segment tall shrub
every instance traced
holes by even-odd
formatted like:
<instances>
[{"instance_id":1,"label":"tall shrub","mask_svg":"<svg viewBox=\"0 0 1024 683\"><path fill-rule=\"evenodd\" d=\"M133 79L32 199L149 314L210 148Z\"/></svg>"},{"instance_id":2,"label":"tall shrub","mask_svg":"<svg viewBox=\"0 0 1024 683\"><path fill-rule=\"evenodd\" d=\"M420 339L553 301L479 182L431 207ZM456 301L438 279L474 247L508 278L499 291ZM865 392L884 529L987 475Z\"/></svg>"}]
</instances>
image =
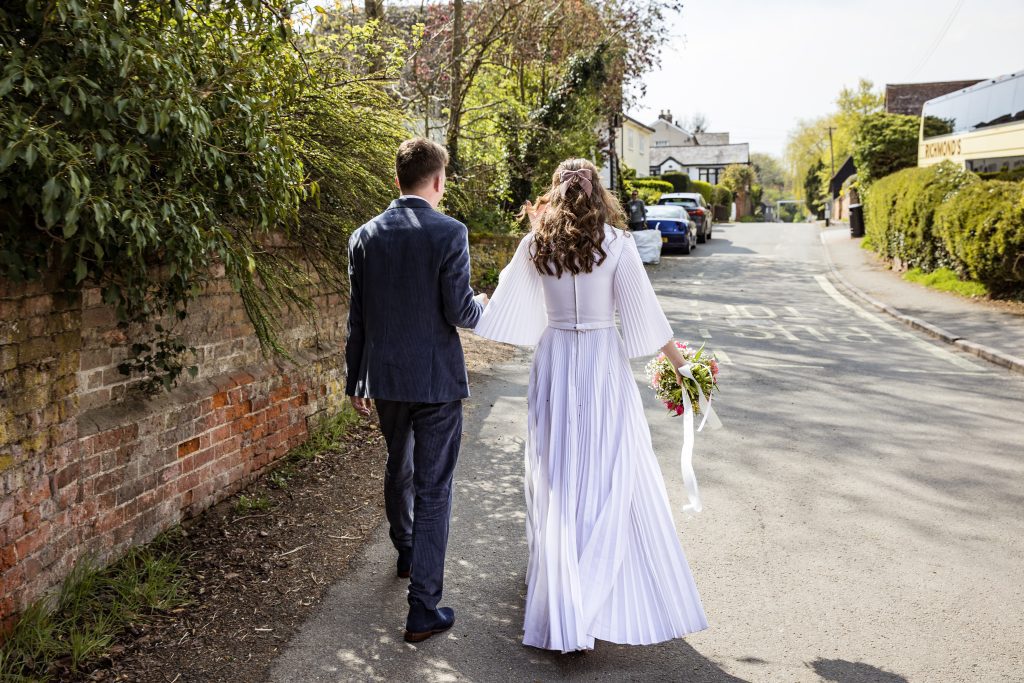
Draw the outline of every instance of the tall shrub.
<instances>
[{"instance_id":1,"label":"tall shrub","mask_svg":"<svg viewBox=\"0 0 1024 683\"><path fill-rule=\"evenodd\" d=\"M983 283L994 294L1024 294L1024 184L1018 182L996 181L983 181L968 185L938 207L934 215L934 232L962 268L964 274Z\"/></svg>"},{"instance_id":2,"label":"tall shrub","mask_svg":"<svg viewBox=\"0 0 1024 683\"><path fill-rule=\"evenodd\" d=\"M713 200L712 204L715 206L730 207L733 201L733 194L730 189L722 185L713 185Z\"/></svg>"},{"instance_id":3,"label":"tall shrub","mask_svg":"<svg viewBox=\"0 0 1024 683\"><path fill-rule=\"evenodd\" d=\"M857 169L858 179L862 187L867 186L876 180L902 169L916 166L918 149L919 117L878 112L864 117L858 126L853 141L853 158Z\"/></svg>"},{"instance_id":4,"label":"tall shrub","mask_svg":"<svg viewBox=\"0 0 1024 683\"><path fill-rule=\"evenodd\" d=\"M671 183L673 192L685 192L690 191L690 179L687 174L677 171L672 171L664 173L660 177L661 180Z\"/></svg>"}]
</instances>

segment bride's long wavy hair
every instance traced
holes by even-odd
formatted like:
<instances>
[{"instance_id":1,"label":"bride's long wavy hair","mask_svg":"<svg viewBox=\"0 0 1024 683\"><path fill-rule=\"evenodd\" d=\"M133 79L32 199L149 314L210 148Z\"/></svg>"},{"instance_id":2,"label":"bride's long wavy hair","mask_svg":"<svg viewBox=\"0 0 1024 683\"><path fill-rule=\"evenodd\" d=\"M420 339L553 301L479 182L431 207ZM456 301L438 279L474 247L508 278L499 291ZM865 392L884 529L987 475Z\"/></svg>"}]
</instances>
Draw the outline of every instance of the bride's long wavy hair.
<instances>
[{"instance_id":1,"label":"bride's long wavy hair","mask_svg":"<svg viewBox=\"0 0 1024 683\"><path fill-rule=\"evenodd\" d=\"M565 272L576 274L590 272L608 256L602 245L605 236L604 225L611 224L622 228L625 218L619 201L601 184L596 166L588 160L576 158L563 161L554 172L550 189L538 199L538 207L548 205L534 231L532 260L539 273L559 277ZM583 169L589 170L590 192L580 179L573 179L564 184L562 178L563 171L579 171Z\"/></svg>"}]
</instances>

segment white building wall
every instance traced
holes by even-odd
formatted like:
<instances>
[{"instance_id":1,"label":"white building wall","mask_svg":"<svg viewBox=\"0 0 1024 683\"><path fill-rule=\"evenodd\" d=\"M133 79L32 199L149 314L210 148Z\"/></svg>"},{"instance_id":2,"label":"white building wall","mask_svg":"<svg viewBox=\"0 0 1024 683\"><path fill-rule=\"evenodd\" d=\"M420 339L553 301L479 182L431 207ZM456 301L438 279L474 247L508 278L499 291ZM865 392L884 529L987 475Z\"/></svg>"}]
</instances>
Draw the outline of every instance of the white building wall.
<instances>
[{"instance_id":1,"label":"white building wall","mask_svg":"<svg viewBox=\"0 0 1024 683\"><path fill-rule=\"evenodd\" d=\"M650 173L649 151L653 134L649 129L635 124L631 120L626 120L624 126L616 132L620 137L618 146L621 160L631 168L635 169L638 177L648 177Z\"/></svg>"},{"instance_id":2,"label":"white building wall","mask_svg":"<svg viewBox=\"0 0 1024 683\"><path fill-rule=\"evenodd\" d=\"M655 122L649 125L656 131L652 134L654 146L663 147L683 146L693 144L693 138L683 130L671 123L663 119L659 119Z\"/></svg>"}]
</instances>

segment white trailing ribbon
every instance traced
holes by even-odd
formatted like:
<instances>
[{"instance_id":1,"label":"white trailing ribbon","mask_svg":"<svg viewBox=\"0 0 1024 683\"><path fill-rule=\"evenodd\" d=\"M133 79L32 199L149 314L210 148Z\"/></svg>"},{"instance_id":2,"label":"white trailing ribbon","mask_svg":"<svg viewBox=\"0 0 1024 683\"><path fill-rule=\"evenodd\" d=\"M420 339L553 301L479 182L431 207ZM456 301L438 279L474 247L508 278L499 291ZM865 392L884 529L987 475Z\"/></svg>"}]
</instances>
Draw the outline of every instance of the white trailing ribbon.
<instances>
[{"instance_id":1,"label":"white trailing ribbon","mask_svg":"<svg viewBox=\"0 0 1024 683\"><path fill-rule=\"evenodd\" d=\"M694 411L684 390L684 405L683 422L684 430L681 457L681 468L684 485L687 494L688 502L683 508L683 512L694 513L701 512L702 506L697 482L692 462L695 437L694 420ZM678 368L681 376L694 382L698 388L698 400L702 419L696 431L702 431L706 424L712 429L721 427L721 422L715 413L711 405L711 401L705 396L691 370L692 364L687 364Z\"/></svg>"}]
</instances>

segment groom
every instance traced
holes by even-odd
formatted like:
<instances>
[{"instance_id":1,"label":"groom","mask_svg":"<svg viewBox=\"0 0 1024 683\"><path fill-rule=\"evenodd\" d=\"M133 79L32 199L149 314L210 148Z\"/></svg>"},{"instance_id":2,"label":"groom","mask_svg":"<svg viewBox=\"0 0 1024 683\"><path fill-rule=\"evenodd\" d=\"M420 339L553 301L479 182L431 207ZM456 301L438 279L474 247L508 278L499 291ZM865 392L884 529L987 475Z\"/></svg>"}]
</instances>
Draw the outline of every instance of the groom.
<instances>
[{"instance_id":1,"label":"groom","mask_svg":"<svg viewBox=\"0 0 1024 683\"><path fill-rule=\"evenodd\" d=\"M435 210L444 195L448 154L442 146L419 137L403 142L397 152L396 173L401 196L384 212L354 232L349 243L350 302L346 353L347 393L357 411L369 417L371 398L375 402L388 453L384 482L386 511L392 541L398 552L397 575L410 580L405 641L420 642L453 626L454 610L437 606L441 598L452 494L452 481L461 442L463 399L469 396L467 372L457 327L474 328L480 316L487 296L474 297L470 284L470 266L466 225Z\"/></svg>"}]
</instances>

